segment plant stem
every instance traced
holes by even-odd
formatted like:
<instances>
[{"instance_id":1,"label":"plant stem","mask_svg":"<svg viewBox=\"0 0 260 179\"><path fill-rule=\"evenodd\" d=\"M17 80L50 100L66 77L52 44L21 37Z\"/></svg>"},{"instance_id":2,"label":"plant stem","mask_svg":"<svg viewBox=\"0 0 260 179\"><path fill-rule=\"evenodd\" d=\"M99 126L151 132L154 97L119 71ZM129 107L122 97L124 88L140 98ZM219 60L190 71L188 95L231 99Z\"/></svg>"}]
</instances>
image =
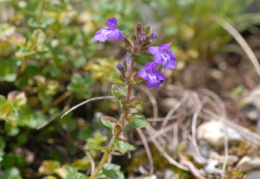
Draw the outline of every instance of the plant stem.
<instances>
[{"instance_id":1,"label":"plant stem","mask_svg":"<svg viewBox=\"0 0 260 179\"><path fill-rule=\"evenodd\" d=\"M132 60L130 66L129 74L130 78L130 82L128 84L128 88L126 101L129 102L130 100L131 93L132 85L131 81L133 72L133 68L135 56L135 54L132 54Z\"/></svg>"},{"instance_id":2,"label":"plant stem","mask_svg":"<svg viewBox=\"0 0 260 179\"><path fill-rule=\"evenodd\" d=\"M22 62L21 69L20 67L19 73L22 74L25 70L27 66L28 57L24 57L23 61Z\"/></svg>"},{"instance_id":3,"label":"plant stem","mask_svg":"<svg viewBox=\"0 0 260 179\"><path fill-rule=\"evenodd\" d=\"M37 21L39 22L41 20L44 8L45 4L45 0L42 0L40 11Z\"/></svg>"},{"instance_id":4,"label":"plant stem","mask_svg":"<svg viewBox=\"0 0 260 179\"><path fill-rule=\"evenodd\" d=\"M116 128L110 142L105 151L99 164L92 175L88 178L91 179L95 179L97 176L99 172L103 167L104 165L107 161L109 156L112 151L114 146L113 141L115 139L120 135L122 131L122 127L126 119L127 119L128 111L129 108L127 104L126 107L123 108L120 119L119 120L118 127L116 127ZM130 78L130 82L128 82L128 89L126 99L126 103L129 103L131 95L132 85L131 81L132 79L133 69L135 54L132 55L132 60L130 66L129 72Z\"/></svg>"}]
</instances>

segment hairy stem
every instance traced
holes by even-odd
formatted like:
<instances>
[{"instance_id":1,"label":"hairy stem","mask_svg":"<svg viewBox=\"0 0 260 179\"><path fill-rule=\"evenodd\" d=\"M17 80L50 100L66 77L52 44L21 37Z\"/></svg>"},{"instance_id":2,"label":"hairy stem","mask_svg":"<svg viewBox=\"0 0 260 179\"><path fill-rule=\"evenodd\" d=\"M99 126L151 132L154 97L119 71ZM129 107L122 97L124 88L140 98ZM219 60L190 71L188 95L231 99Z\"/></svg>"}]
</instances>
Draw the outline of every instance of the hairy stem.
<instances>
[{"instance_id":1,"label":"hairy stem","mask_svg":"<svg viewBox=\"0 0 260 179\"><path fill-rule=\"evenodd\" d=\"M124 123L127 118L128 113L129 109L128 105L125 106L127 107L123 107L122 113L116 128L114 132L113 136L110 141L109 145L108 145L106 150L105 151L99 164L92 175L88 178L91 179L95 179L97 176L99 172L103 167L104 165L107 161L109 156L112 151L114 146L113 141L115 139L119 136L122 131L122 127ZM132 85L131 79L132 80L133 69L135 54L132 55L132 60L130 66L129 72L130 78L130 82L128 82L128 89L126 99L126 103L129 103L131 95Z\"/></svg>"},{"instance_id":2,"label":"hairy stem","mask_svg":"<svg viewBox=\"0 0 260 179\"><path fill-rule=\"evenodd\" d=\"M130 100L131 93L132 85L131 81L133 73L133 68L135 56L135 54L132 55L132 60L130 66L129 74L130 78L130 82L128 82L128 88L126 101L129 102Z\"/></svg>"}]
</instances>

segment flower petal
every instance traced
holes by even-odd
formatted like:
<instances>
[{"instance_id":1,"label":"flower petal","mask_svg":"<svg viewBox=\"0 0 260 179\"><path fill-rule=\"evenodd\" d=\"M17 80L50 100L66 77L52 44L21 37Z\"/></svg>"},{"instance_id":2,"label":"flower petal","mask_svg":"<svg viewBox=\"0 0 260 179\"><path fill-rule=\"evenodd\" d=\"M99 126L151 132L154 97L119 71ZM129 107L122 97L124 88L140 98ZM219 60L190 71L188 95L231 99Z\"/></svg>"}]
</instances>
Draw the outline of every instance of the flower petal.
<instances>
[{"instance_id":1,"label":"flower petal","mask_svg":"<svg viewBox=\"0 0 260 179\"><path fill-rule=\"evenodd\" d=\"M153 71L154 75L158 78L157 79L163 82L165 81L165 77L160 71L156 70Z\"/></svg>"},{"instance_id":2,"label":"flower petal","mask_svg":"<svg viewBox=\"0 0 260 179\"><path fill-rule=\"evenodd\" d=\"M154 62L158 63L156 64L163 63L163 59L159 51L156 53L155 52L154 58Z\"/></svg>"},{"instance_id":3,"label":"flower petal","mask_svg":"<svg viewBox=\"0 0 260 179\"><path fill-rule=\"evenodd\" d=\"M152 72L157 66L157 63L153 62L148 62L145 66L145 70L148 72Z\"/></svg>"},{"instance_id":4,"label":"flower petal","mask_svg":"<svg viewBox=\"0 0 260 179\"><path fill-rule=\"evenodd\" d=\"M168 50L164 50L161 54L161 55L163 59L163 68L166 70L170 69L168 68L173 69L175 69L177 65L176 58L171 50L167 49Z\"/></svg>"},{"instance_id":5,"label":"flower petal","mask_svg":"<svg viewBox=\"0 0 260 179\"><path fill-rule=\"evenodd\" d=\"M162 81L157 80L155 75L149 75L149 80L147 80L146 84L148 88L154 87L157 88L160 86L161 82Z\"/></svg>"},{"instance_id":6,"label":"flower petal","mask_svg":"<svg viewBox=\"0 0 260 179\"><path fill-rule=\"evenodd\" d=\"M148 77L148 75L145 69L143 69L138 72L138 76L146 80L150 79Z\"/></svg>"},{"instance_id":7,"label":"flower petal","mask_svg":"<svg viewBox=\"0 0 260 179\"><path fill-rule=\"evenodd\" d=\"M153 55L155 55L155 54L159 49L159 47L151 46L153 47L149 47L147 51L149 53Z\"/></svg>"},{"instance_id":8,"label":"flower petal","mask_svg":"<svg viewBox=\"0 0 260 179\"><path fill-rule=\"evenodd\" d=\"M121 33L123 32L121 32L117 29L113 31L107 35L109 38L114 39L124 40L125 38L123 34Z\"/></svg>"},{"instance_id":9,"label":"flower petal","mask_svg":"<svg viewBox=\"0 0 260 179\"><path fill-rule=\"evenodd\" d=\"M159 46L159 50L164 50L168 49L171 44L172 43L167 43L169 44L161 44L163 45Z\"/></svg>"},{"instance_id":10,"label":"flower petal","mask_svg":"<svg viewBox=\"0 0 260 179\"><path fill-rule=\"evenodd\" d=\"M106 21L108 26L111 30L114 30L118 28L117 25L117 19L115 17L111 17L113 18L110 18Z\"/></svg>"},{"instance_id":11,"label":"flower petal","mask_svg":"<svg viewBox=\"0 0 260 179\"><path fill-rule=\"evenodd\" d=\"M111 32L108 27L105 27L96 32L96 34L95 34L93 39L96 41L104 42L105 41L108 39L108 36L107 36L110 32L111 34Z\"/></svg>"}]
</instances>

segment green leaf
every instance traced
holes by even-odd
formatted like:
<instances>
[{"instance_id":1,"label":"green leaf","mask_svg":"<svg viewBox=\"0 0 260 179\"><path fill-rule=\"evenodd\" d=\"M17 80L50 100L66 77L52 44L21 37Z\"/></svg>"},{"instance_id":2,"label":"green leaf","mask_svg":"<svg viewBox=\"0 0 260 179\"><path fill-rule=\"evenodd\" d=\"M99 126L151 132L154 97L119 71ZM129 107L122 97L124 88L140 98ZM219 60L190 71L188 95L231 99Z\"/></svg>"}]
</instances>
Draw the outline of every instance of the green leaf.
<instances>
[{"instance_id":1,"label":"green leaf","mask_svg":"<svg viewBox=\"0 0 260 179\"><path fill-rule=\"evenodd\" d=\"M150 34L150 26L149 26L145 28L145 33L146 35Z\"/></svg>"},{"instance_id":2,"label":"green leaf","mask_svg":"<svg viewBox=\"0 0 260 179\"><path fill-rule=\"evenodd\" d=\"M88 144L86 147L87 150L104 150L108 147L105 147L93 144Z\"/></svg>"},{"instance_id":3,"label":"green leaf","mask_svg":"<svg viewBox=\"0 0 260 179\"><path fill-rule=\"evenodd\" d=\"M113 82L121 84L126 84L117 76L111 76L107 79L112 81L113 81Z\"/></svg>"},{"instance_id":4,"label":"green leaf","mask_svg":"<svg viewBox=\"0 0 260 179\"><path fill-rule=\"evenodd\" d=\"M121 103L118 96L117 91L117 87L114 83L111 88L111 91L113 95L117 101L120 106L121 106Z\"/></svg>"},{"instance_id":5,"label":"green leaf","mask_svg":"<svg viewBox=\"0 0 260 179\"><path fill-rule=\"evenodd\" d=\"M1 59L0 57L0 81L5 81L12 82L16 80L17 74L17 69L20 64L20 61L15 60L11 59Z\"/></svg>"},{"instance_id":6,"label":"green leaf","mask_svg":"<svg viewBox=\"0 0 260 179\"><path fill-rule=\"evenodd\" d=\"M60 167L60 163L58 161L50 160L47 160L43 161L38 170L39 172L40 173L45 175L54 174L56 169Z\"/></svg>"},{"instance_id":7,"label":"green leaf","mask_svg":"<svg viewBox=\"0 0 260 179\"><path fill-rule=\"evenodd\" d=\"M107 148L105 147L100 146L101 144L107 140L107 136L105 136L99 133L95 133L93 137L88 138L87 141L86 145L83 147L87 149L98 150L102 150Z\"/></svg>"},{"instance_id":8,"label":"green leaf","mask_svg":"<svg viewBox=\"0 0 260 179\"><path fill-rule=\"evenodd\" d=\"M124 127L124 130L134 128L143 128L149 125L150 123L144 120L139 119L135 119L137 120L134 120L130 123Z\"/></svg>"},{"instance_id":9,"label":"green leaf","mask_svg":"<svg viewBox=\"0 0 260 179\"><path fill-rule=\"evenodd\" d=\"M11 126L9 123L6 123L5 126L5 133L9 136L16 136L19 132L20 131L19 128Z\"/></svg>"},{"instance_id":10,"label":"green leaf","mask_svg":"<svg viewBox=\"0 0 260 179\"><path fill-rule=\"evenodd\" d=\"M139 113L131 113L132 116L136 119L145 119L145 116L143 114Z\"/></svg>"},{"instance_id":11,"label":"green leaf","mask_svg":"<svg viewBox=\"0 0 260 179\"><path fill-rule=\"evenodd\" d=\"M83 174L79 172L73 167L69 165L64 165L63 167L68 173L65 178L66 179L86 179L89 177L87 177Z\"/></svg>"},{"instance_id":12,"label":"green leaf","mask_svg":"<svg viewBox=\"0 0 260 179\"><path fill-rule=\"evenodd\" d=\"M4 150L6 145L4 140L2 136L0 136L0 163L2 161L2 157L4 154Z\"/></svg>"},{"instance_id":13,"label":"green leaf","mask_svg":"<svg viewBox=\"0 0 260 179\"><path fill-rule=\"evenodd\" d=\"M114 139L113 142L113 143L115 146L114 145L114 150L117 150L121 152L121 153L125 153L127 151L131 151L135 150L135 147L132 145L124 141L118 139Z\"/></svg>"},{"instance_id":14,"label":"green leaf","mask_svg":"<svg viewBox=\"0 0 260 179\"><path fill-rule=\"evenodd\" d=\"M20 175L20 174L19 170L15 167L12 167L12 168L5 170L0 177L0 179L22 179Z\"/></svg>"},{"instance_id":15,"label":"green leaf","mask_svg":"<svg viewBox=\"0 0 260 179\"><path fill-rule=\"evenodd\" d=\"M32 129L35 129L42 124L47 120L45 115L40 111L39 110L33 111L28 107L25 107L21 112L20 117L21 115L21 119L18 122L19 125L21 126L28 127Z\"/></svg>"},{"instance_id":16,"label":"green leaf","mask_svg":"<svg viewBox=\"0 0 260 179\"><path fill-rule=\"evenodd\" d=\"M89 98L92 94L92 91L90 87L92 84L93 83L91 78L89 77L83 77L83 76L79 74L74 74L72 78L70 83L67 87L68 90L74 92L75 92L77 98L80 99L85 99Z\"/></svg>"},{"instance_id":17,"label":"green leaf","mask_svg":"<svg viewBox=\"0 0 260 179\"><path fill-rule=\"evenodd\" d=\"M112 132L113 129L113 124L109 121L102 117L101 118L101 122L104 126L108 127Z\"/></svg>"},{"instance_id":18,"label":"green leaf","mask_svg":"<svg viewBox=\"0 0 260 179\"><path fill-rule=\"evenodd\" d=\"M120 170L120 166L113 164L106 163L105 165L104 163L104 168L100 171L98 176L97 179L123 179L125 178L123 174Z\"/></svg>"}]
</instances>

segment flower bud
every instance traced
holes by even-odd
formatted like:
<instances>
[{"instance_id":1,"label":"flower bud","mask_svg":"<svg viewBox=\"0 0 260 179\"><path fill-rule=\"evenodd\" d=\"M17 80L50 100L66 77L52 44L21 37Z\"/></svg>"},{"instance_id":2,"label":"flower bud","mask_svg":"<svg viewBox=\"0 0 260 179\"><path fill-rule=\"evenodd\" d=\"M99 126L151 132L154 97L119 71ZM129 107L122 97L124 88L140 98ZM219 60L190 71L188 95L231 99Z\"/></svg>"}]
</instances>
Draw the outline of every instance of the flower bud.
<instances>
[{"instance_id":1,"label":"flower bud","mask_svg":"<svg viewBox=\"0 0 260 179\"><path fill-rule=\"evenodd\" d=\"M120 62L117 66L117 69L120 71L124 71L124 68L122 64Z\"/></svg>"},{"instance_id":2,"label":"flower bud","mask_svg":"<svg viewBox=\"0 0 260 179\"><path fill-rule=\"evenodd\" d=\"M151 35L152 38L157 38L158 36L159 35L155 32L154 31Z\"/></svg>"},{"instance_id":3,"label":"flower bud","mask_svg":"<svg viewBox=\"0 0 260 179\"><path fill-rule=\"evenodd\" d=\"M141 23L137 23L136 26L136 32L138 35L141 31Z\"/></svg>"},{"instance_id":4,"label":"flower bud","mask_svg":"<svg viewBox=\"0 0 260 179\"><path fill-rule=\"evenodd\" d=\"M141 36L140 39L140 41L145 41L146 39L146 37L145 36Z\"/></svg>"},{"instance_id":5,"label":"flower bud","mask_svg":"<svg viewBox=\"0 0 260 179\"><path fill-rule=\"evenodd\" d=\"M131 57L127 57L125 60L127 66L131 64L132 58Z\"/></svg>"}]
</instances>

